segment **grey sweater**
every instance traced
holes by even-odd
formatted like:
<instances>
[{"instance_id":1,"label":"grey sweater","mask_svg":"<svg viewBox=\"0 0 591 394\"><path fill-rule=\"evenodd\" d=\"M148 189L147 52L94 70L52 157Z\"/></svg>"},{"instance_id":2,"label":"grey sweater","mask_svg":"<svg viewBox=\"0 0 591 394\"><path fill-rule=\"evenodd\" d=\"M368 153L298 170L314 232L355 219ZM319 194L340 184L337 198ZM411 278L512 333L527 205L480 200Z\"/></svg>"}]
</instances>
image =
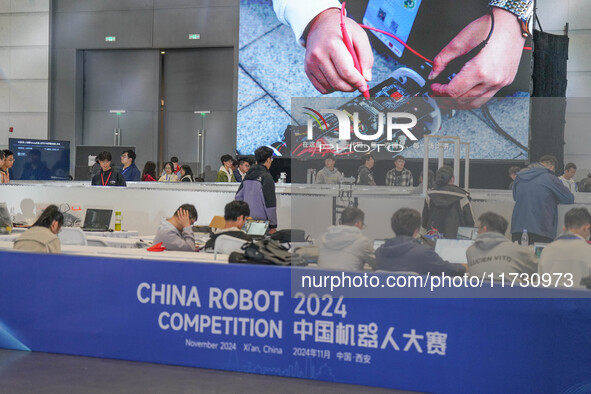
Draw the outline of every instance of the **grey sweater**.
<instances>
[{"instance_id":1,"label":"grey sweater","mask_svg":"<svg viewBox=\"0 0 591 394\"><path fill-rule=\"evenodd\" d=\"M166 219L162 219L161 223L157 231L157 233L153 241L153 245L162 242L162 244L167 250L176 251L185 251L194 252L196 248L195 247L194 233L191 227L185 227L181 232Z\"/></svg>"}]
</instances>

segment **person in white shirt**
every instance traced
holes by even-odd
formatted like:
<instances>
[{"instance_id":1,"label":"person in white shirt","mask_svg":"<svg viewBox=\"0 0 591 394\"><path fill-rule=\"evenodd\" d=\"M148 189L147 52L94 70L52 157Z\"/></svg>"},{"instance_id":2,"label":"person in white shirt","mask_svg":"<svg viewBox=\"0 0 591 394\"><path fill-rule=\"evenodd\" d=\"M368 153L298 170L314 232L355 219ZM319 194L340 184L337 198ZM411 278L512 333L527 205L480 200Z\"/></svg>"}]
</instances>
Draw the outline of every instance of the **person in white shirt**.
<instances>
[{"instance_id":1,"label":"person in white shirt","mask_svg":"<svg viewBox=\"0 0 591 394\"><path fill-rule=\"evenodd\" d=\"M590 236L591 230L591 215L586 208L573 208L566 213L564 223L564 233L557 237L554 241L544 248L541 254L539 266L539 273L561 274L561 278L555 277L563 286L570 287L585 287L581 285L581 279L587 277L591 276L591 245L587 242ZM565 275L570 273L572 277Z\"/></svg>"},{"instance_id":2,"label":"person in white shirt","mask_svg":"<svg viewBox=\"0 0 591 394\"><path fill-rule=\"evenodd\" d=\"M573 163L568 163L565 167L563 175L559 177L563 184L568 188L571 193L578 191L576 188L576 184L573 178L575 176L577 169L576 165Z\"/></svg>"}]
</instances>

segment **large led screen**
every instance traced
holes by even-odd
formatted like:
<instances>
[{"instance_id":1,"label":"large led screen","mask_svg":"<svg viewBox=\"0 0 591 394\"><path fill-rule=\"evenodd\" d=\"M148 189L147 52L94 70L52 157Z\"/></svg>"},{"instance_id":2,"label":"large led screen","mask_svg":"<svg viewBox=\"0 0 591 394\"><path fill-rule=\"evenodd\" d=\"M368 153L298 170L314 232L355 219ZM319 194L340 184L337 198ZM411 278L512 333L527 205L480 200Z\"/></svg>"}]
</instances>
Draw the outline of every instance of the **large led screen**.
<instances>
[{"instance_id":1,"label":"large led screen","mask_svg":"<svg viewBox=\"0 0 591 394\"><path fill-rule=\"evenodd\" d=\"M494 18L486 0L368 0L347 2L345 24L347 32L353 39L353 48L362 66L373 63L369 85L372 100L365 102L358 90L351 92L337 91L343 87L336 83L341 76L333 77L354 64L343 42L340 16L342 4L335 0L241 0L237 150L240 155L252 154L257 147L265 145L272 147L279 156L306 157L313 153L302 149L304 141L294 140L293 136L304 134L311 116L321 132L313 134L320 137L330 131L330 121L324 128L315 108L296 104L321 97L337 99L333 110L357 109L361 118L374 116L375 107L400 108L405 111L414 111L419 121L414 133L419 140L405 143L402 155L409 157L423 157L423 136L427 134L459 137L462 141L470 143L471 159L528 160L530 70L532 58L530 38L524 40L518 18L507 11L493 8ZM365 48L359 34L361 29L367 33L369 51ZM429 79L435 72L440 75L433 85ZM354 113L344 111L353 120ZM375 97L382 101L371 104ZM450 101L447 96L459 97Z\"/></svg>"}]
</instances>

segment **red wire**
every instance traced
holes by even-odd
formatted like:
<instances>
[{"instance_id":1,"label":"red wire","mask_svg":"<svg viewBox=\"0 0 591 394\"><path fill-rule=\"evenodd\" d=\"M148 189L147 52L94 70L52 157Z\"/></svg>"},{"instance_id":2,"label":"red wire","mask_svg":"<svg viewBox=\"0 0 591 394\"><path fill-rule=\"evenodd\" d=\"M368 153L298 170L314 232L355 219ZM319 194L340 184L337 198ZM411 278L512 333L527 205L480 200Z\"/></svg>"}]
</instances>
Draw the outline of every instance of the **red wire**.
<instances>
[{"instance_id":1,"label":"red wire","mask_svg":"<svg viewBox=\"0 0 591 394\"><path fill-rule=\"evenodd\" d=\"M420 58L432 64L434 62L433 61L427 58L416 51L405 43L399 38L393 34L386 31L382 30L369 26L361 24L359 26L366 29L373 30L378 32L389 36L393 38L399 42L406 48L414 54Z\"/></svg>"}]
</instances>

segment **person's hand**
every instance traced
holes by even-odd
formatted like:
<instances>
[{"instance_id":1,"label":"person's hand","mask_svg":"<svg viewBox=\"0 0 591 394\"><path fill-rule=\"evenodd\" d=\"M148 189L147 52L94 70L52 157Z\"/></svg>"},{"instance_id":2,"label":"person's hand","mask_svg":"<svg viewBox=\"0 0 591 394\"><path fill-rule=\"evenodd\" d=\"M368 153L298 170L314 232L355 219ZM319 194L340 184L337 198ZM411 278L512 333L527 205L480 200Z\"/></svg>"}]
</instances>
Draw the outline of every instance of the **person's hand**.
<instances>
[{"instance_id":1,"label":"person's hand","mask_svg":"<svg viewBox=\"0 0 591 394\"><path fill-rule=\"evenodd\" d=\"M271 228L273 229L269 229L267 233L269 234L267 235L271 235L277 232L277 229L275 228Z\"/></svg>"},{"instance_id":2,"label":"person's hand","mask_svg":"<svg viewBox=\"0 0 591 394\"><path fill-rule=\"evenodd\" d=\"M316 89L323 94L339 91L351 92L357 90L363 92L367 90L367 81L371 80L374 59L370 43L366 33L358 24L349 18L345 18L346 27L358 57L363 71L363 76L354 66L353 58L344 43L340 25L341 19L341 11L336 8L330 8L320 13L310 22L306 39L305 72Z\"/></svg>"},{"instance_id":3,"label":"person's hand","mask_svg":"<svg viewBox=\"0 0 591 394\"><path fill-rule=\"evenodd\" d=\"M190 217L188 211L181 208L178 212L177 216L178 216L179 223L183 228L190 227L192 226L193 222Z\"/></svg>"},{"instance_id":4,"label":"person's hand","mask_svg":"<svg viewBox=\"0 0 591 394\"><path fill-rule=\"evenodd\" d=\"M515 15L505 10L498 8L493 8L495 24L493 33L488 43L477 56L465 64L461 70L452 80L449 84L432 84L431 88L435 96L450 97L457 100L455 107L462 108L478 108L484 104L503 87L512 83L517 72L522 55L525 39L522 35L519 23ZM434 59L433 70L428 79L433 79L442 72L452 60L467 53L481 43L489 34L491 22L490 14L488 14L471 23L458 34Z\"/></svg>"}]
</instances>

